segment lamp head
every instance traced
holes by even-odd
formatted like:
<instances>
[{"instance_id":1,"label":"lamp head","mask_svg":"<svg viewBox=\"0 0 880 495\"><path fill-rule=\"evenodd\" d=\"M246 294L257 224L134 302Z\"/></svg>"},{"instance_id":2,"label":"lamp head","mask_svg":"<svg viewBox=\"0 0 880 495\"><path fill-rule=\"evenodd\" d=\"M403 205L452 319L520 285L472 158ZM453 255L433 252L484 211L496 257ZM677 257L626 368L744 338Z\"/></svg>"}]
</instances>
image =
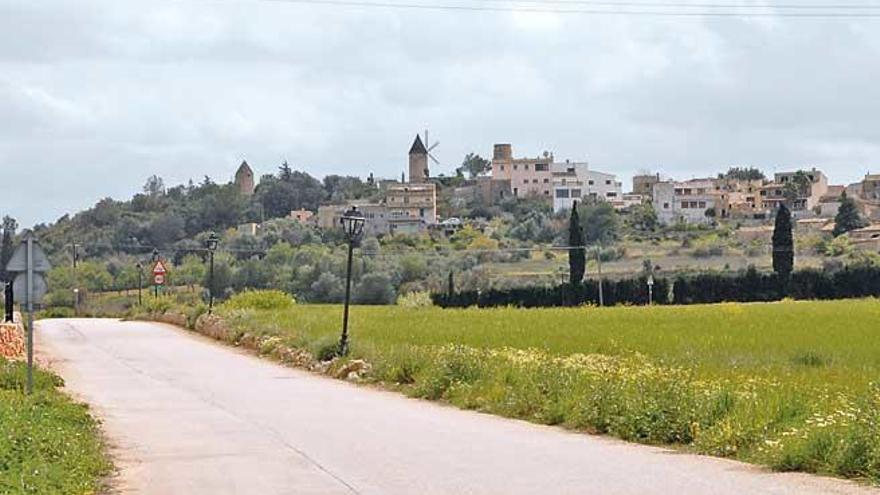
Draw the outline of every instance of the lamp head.
<instances>
[{"instance_id":1,"label":"lamp head","mask_svg":"<svg viewBox=\"0 0 880 495\"><path fill-rule=\"evenodd\" d=\"M365 218L362 212L358 210L357 206L353 206L344 213L340 220L344 232L347 239L351 242L357 241L363 233L365 222Z\"/></svg>"}]
</instances>

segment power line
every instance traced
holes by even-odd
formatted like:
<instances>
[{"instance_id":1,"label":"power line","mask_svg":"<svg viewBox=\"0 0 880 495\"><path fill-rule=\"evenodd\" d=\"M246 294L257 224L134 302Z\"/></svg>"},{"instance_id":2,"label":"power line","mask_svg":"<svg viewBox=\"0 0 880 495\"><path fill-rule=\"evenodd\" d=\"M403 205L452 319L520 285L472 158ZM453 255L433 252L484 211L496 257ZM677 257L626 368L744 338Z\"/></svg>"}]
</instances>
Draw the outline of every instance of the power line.
<instances>
[{"instance_id":1,"label":"power line","mask_svg":"<svg viewBox=\"0 0 880 495\"><path fill-rule=\"evenodd\" d=\"M850 10L875 10L880 9L880 4L796 4L792 3L786 4L762 4L754 3L750 4L738 3L693 3L671 2L645 2L623 1L619 2L596 0L479 0L484 2L519 3L546 4L567 4L612 7L661 8L718 9L733 9L758 10L762 11L779 9L780 10L837 10L841 11Z\"/></svg>"},{"instance_id":2,"label":"power line","mask_svg":"<svg viewBox=\"0 0 880 495\"><path fill-rule=\"evenodd\" d=\"M809 12L773 11L776 7L753 7L716 4L716 8L741 9L728 11L707 10L699 11L667 10L644 10L650 6L646 4L634 9L591 9L549 8L516 4L514 0L490 0L509 4L509 6L451 4L423 3L355 0L257 0L265 2L296 4L306 4L333 7L354 7L423 10L446 11L499 12L544 13L575 15L592 15L681 18L770 18L857 19L880 18L880 12L827 11ZM810 7L786 3L788 9L799 8L805 9ZM880 9L880 6L858 6L864 9ZM558 3L567 3L575 0L552 0ZM759 8L763 10L740 10ZM576 0L583 3L590 0ZM593 2L585 5L598 5ZM833 6L823 6L829 9ZM533 1L529 3L543 3Z\"/></svg>"}]
</instances>

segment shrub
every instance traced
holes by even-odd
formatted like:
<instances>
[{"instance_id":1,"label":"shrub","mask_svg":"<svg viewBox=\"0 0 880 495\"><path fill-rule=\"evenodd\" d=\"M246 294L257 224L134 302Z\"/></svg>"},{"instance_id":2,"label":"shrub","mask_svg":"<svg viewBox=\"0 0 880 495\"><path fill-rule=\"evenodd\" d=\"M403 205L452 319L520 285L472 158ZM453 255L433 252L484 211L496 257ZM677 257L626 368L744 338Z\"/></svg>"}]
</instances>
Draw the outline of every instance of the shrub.
<instances>
[{"instance_id":1,"label":"shrub","mask_svg":"<svg viewBox=\"0 0 880 495\"><path fill-rule=\"evenodd\" d=\"M430 293L425 291L418 291L416 292L412 292L399 296L397 300L397 305L400 306L410 308L421 308L434 306Z\"/></svg>"},{"instance_id":2,"label":"shrub","mask_svg":"<svg viewBox=\"0 0 880 495\"><path fill-rule=\"evenodd\" d=\"M231 309L277 310L284 310L292 308L296 303L295 299L287 293L277 290L247 290L233 296L222 305L226 308Z\"/></svg>"}]
</instances>

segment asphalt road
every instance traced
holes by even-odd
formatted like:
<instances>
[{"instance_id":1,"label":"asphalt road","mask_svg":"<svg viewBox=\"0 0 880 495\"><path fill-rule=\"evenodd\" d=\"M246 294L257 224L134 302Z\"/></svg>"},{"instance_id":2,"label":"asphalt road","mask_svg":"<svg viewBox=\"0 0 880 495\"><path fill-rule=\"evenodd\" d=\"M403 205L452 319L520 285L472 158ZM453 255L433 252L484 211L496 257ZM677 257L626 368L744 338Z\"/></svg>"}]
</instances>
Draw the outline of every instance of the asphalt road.
<instances>
[{"instance_id":1,"label":"asphalt road","mask_svg":"<svg viewBox=\"0 0 880 495\"><path fill-rule=\"evenodd\" d=\"M379 494L383 495L472 494L490 495L541 494L719 494L834 494L879 493L847 482L797 474L771 474L741 463L683 454L453 409L284 368L167 325L107 320L51 320L38 323L37 335L38 355L63 375L71 392L94 407L111 442L121 470L117 481L119 492L154 495L195 494Z\"/></svg>"}]
</instances>

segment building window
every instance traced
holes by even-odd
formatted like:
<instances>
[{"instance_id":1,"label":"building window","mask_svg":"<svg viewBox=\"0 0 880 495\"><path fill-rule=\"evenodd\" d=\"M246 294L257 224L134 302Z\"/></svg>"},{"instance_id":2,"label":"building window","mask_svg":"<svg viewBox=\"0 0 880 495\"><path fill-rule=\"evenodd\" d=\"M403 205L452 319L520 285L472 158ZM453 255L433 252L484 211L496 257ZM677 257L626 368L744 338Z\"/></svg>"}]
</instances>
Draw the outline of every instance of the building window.
<instances>
[{"instance_id":1,"label":"building window","mask_svg":"<svg viewBox=\"0 0 880 495\"><path fill-rule=\"evenodd\" d=\"M503 165L499 165L499 167L500 171L504 171L505 170L505 166L502 164Z\"/></svg>"},{"instance_id":2,"label":"building window","mask_svg":"<svg viewBox=\"0 0 880 495\"><path fill-rule=\"evenodd\" d=\"M544 178L543 181L543 183L547 184L548 182L549 184L549 178Z\"/></svg>"},{"instance_id":3,"label":"building window","mask_svg":"<svg viewBox=\"0 0 880 495\"><path fill-rule=\"evenodd\" d=\"M576 198L582 197L581 196L582 194L582 190L580 189L571 189L571 197Z\"/></svg>"},{"instance_id":4,"label":"building window","mask_svg":"<svg viewBox=\"0 0 880 495\"><path fill-rule=\"evenodd\" d=\"M663 204L663 208L665 209L669 209L669 203L667 202Z\"/></svg>"},{"instance_id":5,"label":"building window","mask_svg":"<svg viewBox=\"0 0 880 495\"><path fill-rule=\"evenodd\" d=\"M425 215L425 209L421 207L419 211L420 217L424 217Z\"/></svg>"},{"instance_id":6,"label":"building window","mask_svg":"<svg viewBox=\"0 0 880 495\"><path fill-rule=\"evenodd\" d=\"M607 185L611 185L611 180L606 180L605 183Z\"/></svg>"},{"instance_id":7,"label":"building window","mask_svg":"<svg viewBox=\"0 0 880 495\"><path fill-rule=\"evenodd\" d=\"M538 179L533 179L533 181L531 181L535 184L536 184L538 183Z\"/></svg>"},{"instance_id":8,"label":"building window","mask_svg":"<svg viewBox=\"0 0 880 495\"><path fill-rule=\"evenodd\" d=\"M524 179L523 182L524 184L528 184L529 183L528 179Z\"/></svg>"},{"instance_id":9,"label":"building window","mask_svg":"<svg viewBox=\"0 0 880 495\"><path fill-rule=\"evenodd\" d=\"M588 185L594 185L594 180L589 180L588 183Z\"/></svg>"},{"instance_id":10,"label":"building window","mask_svg":"<svg viewBox=\"0 0 880 495\"><path fill-rule=\"evenodd\" d=\"M518 165L513 165L513 170L518 170Z\"/></svg>"},{"instance_id":11,"label":"building window","mask_svg":"<svg viewBox=\"0 0 880 495\"><path fill-rule=\"evenodd\" d=\"M560 198L561 199L570 197L568 189L556 189L556 198Z\"/></svg>"},{"instance_id":12,"label":"building window","mask_svg":"<svg viewBox=\"0 0 880 495\"><path fill-rule=\"evenodd\" d=\"M529 170L529 166L528 164L524 164L524 170L528 171Z\"/></svg>"},{"instance_id":13,"label":"building window","mask_svg":"<svg viewBox=\"0 0 880 495\"><path fill-rule=\"evenodd\" d=\"M535 171L543 172L548 171L549 171L549 164L543 163L536 163L535 166Z\"/></svg>"},{"instance_id":14,"label":"building window","mask_svg":"<svg viewBox=\"0 0 880 495\"><path fill-rule=\"evenodd\" d=\"M550 196L548 195L550 194L549 191L545 190L544 193L544 195Z\"/></svg>"},{"instance_id":15,"label":"building window","mask_svg":"<svg viewBox=\"0 0 880 495\"><path fill-rule=\"evenodd\" d=\"M707 204L705 201L700 201L699 204L699 208L704 209L706 208Z\"/></svg>"},{"instance_id":16,"label":"building window","mask_svg":"<svg viewBox=\"0 0 880 495\"><path fill-rule=\"evenodd\" d=\"M610 192L606 193L606 196L610 198L615 198L617 197L617 193L615 192Z\"/></svg>"},{"instance_id":17,"label":"building window","mask_svg":"<svg viewBox=\"0 0 880 495\"><path fill-rule=\"evenodd\" d=\"M515 197L518 196L518 188L514 188L513 190L513 194Z\"/></svg>"}]
</instances>

